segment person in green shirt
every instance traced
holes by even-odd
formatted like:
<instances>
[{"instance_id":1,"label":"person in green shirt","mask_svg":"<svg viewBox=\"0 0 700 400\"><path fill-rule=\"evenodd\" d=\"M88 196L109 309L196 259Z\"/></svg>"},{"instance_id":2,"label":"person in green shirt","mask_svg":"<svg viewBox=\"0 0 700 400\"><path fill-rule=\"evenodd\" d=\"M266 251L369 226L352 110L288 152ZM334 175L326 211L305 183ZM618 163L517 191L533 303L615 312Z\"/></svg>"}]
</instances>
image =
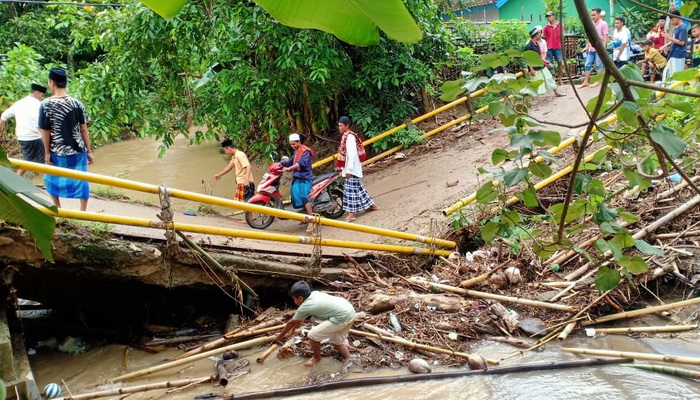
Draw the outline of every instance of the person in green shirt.
<instances>
[{"instance_id":1,"label":"person in green shirt","mask_svg":"<svg viewBox=\"0 0 700 400\"><path fill-rule=\"evenodd\" d=\"M298 308L295 314L279 334L275 337L274 341L279 344L288 334L298 328L307 318L312 317L323 322L315 326L309 331L308 336L313 353L312 358L304 364L307 366L313 366L321 360L320 351L322 341L327 339L346 361L350 356L346 339L355 317L355 309L346 299L318 291L312 291L306 281L298 281L292 287L289 294Z\"/></svg>"}]
</instances>

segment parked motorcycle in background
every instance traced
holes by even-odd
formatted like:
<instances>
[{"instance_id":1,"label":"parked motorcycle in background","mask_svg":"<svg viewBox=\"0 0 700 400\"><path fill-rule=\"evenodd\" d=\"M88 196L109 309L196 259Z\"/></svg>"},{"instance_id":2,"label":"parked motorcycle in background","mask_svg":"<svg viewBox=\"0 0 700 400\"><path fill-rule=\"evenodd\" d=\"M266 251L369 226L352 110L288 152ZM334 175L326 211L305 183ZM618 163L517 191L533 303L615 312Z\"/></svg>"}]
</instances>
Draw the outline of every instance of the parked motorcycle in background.
<instances>
[{"instance_id":1,"label":"parked motorcycle in background","mask_svg":"<svg viewBox=\"0 0 700 400\"><path fill-rule=\"evenodd\" d=\"M338 219L344 214L343 205L343 186L338 179L338 172L330 172L314 178L308 199L312 206L313 212L332 219ZM268 168L268 172L264 174L258 186L256 194L249 199L248 203L295 212L305 213L305 208L294 208L290 204L287 209L283 206L282 197L279 189L283 175L281 163L273 163ZM258 229L265 229L271 225L275 217L267 214L245 211L245 219L249 226Z\"/></svg>"}]
</instances>

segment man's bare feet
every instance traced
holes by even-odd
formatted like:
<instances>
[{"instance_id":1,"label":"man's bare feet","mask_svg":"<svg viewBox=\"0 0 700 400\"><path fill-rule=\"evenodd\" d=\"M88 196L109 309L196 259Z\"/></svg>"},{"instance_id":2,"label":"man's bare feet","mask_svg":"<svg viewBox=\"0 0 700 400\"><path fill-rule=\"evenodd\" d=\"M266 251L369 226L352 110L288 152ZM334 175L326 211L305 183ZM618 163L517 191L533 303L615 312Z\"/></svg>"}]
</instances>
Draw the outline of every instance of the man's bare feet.
<instances>
[{"instance_id":1,"label":"man's bare feet","mask_svg":"<svg viewBox=\"0 0 700 400\"><path fill-rule=\"evenodd\" d=\"M369 211L376 211L380 210L380 207L375 204L373 204L369 209Z\"/></svg>"},{"instance_id":2,"label":"man's bare feet","mask_svg":"<svg viewBox=\"0 0 700 400\"><path fill-rule=\"evenodd\" d=\"M588 83L584 83L580 85L579 84L578 88L584 88L589 86L589 84Z\"/></svg>"},{"instance_id":3,"label":"man's bare feet","mask_svg":"<svg viewBox=\"0 0 700 400\"><path fill-rule=\"evenodd\" d=\"M307 361L304 365L308 367L312 367L313 366L319 362L321 361L321 359L316 357L313 357Z\"/></svg>"},{"instance_id":4,"label":"man's bare feet","mask_svg":"<svg viewBox=\"0 0 700 400\"><path fill-rule=\"evenodd\" d=\"M600 82L598 82L591 84L590 87L592 88L600 86Z\"/></svg>"}]
</instances>

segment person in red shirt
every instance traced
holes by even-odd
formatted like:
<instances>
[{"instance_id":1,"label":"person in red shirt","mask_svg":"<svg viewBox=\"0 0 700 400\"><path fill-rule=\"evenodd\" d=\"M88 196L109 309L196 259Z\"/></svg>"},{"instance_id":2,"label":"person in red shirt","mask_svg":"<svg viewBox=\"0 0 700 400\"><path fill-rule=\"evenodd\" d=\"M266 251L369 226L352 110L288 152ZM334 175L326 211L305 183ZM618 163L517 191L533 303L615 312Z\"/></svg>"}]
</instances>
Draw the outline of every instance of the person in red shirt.
<instances>
[{"instance_id":1,"label":"person in red shirt","mask_svg":"<svg viewBox=\"0 0 700 400\"><path fill-rule=\"evenodd\" d=\"M546 14L546 16L548 23L544 28L543 33L543 38L547 45L547 50L546 61L551 63L556 60L558 69L557 84L561 86L562 84L563 68L563 57L561 39L563 29L561 23L557 21L555 13L549 10Z\"/></svg>"},{"instance_id":2,"label":"person in red shirt","mask_svg":"<svg viewBox=\"0 0 700 400\"><path fill-rule=\"evenodd\" d=\"M666 31L664 27L666 18L664 16L660 16L657 25L654 26L646 36L647 39L652 41L654 49L660 50L664 46L666 41L665 36Z\"/></svg>"}]
</instances>

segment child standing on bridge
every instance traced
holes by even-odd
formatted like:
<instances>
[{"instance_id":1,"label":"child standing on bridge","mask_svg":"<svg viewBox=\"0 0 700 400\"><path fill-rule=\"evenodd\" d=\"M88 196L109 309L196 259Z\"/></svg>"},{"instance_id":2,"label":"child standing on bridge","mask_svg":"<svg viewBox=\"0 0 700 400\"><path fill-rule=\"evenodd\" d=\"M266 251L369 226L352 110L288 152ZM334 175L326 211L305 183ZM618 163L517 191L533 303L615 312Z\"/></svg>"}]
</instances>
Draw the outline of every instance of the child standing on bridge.
<instances>
[{"instance_id":1,"label":"child standing on bridge","mask_svg":"<svg viewBox=\"0 0 700 400\"><path fill-rule=\"evenodd\" d=\"M309 330L308 336L313 353L312 358L304 364L307 366L313 366L321 360L320 350L322 341L327 339L346 361L350 356L346 339L355 317L355 309L346 299L317 291L312 292L307 282L303 281L298 281L291 287L290 294L295 304L299 307L292 318L275 338L275 342L280 342L291 332L300 326L307 318L311 317L324 321Z\"/></svg>"},{"instance_id":2,"label":"child standing on bridge","mask_svg":"<svg viewBox=\"0 0 700 400\"><path fill-rule=\"evenodd\" d=\"M235 201L247 201L254 193L255 186L252 173L252 168L246 155L234 146L232 141L228 139L221 143L222 148L227 155L231 156L231 161L225 168L213 177L216 181L220 180L222 176L235 169L237 188L234 198Z\"/></svg>"}]
</instances>

